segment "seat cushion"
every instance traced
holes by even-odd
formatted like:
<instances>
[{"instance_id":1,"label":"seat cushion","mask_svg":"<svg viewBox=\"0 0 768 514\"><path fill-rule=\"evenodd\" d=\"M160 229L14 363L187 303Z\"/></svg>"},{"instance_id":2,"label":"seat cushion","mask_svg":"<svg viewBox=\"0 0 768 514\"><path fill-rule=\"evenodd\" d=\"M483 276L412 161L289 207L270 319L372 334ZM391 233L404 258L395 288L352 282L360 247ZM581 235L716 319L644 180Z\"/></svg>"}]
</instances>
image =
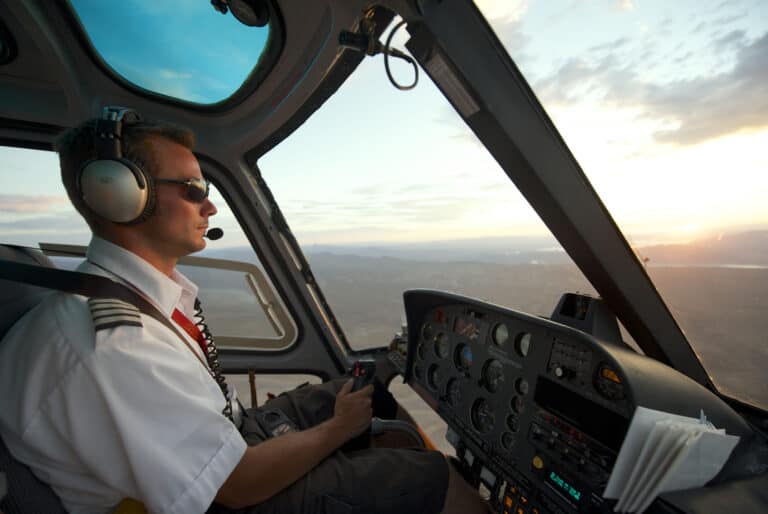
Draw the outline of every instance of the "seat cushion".
<instances>
[{"instance_id":1,"label":"seat cushion","mask_svg":"<svg viewBox=\"0 0 768 514\"><path fill-rule=\"evenodd\" d=\"M67 514L59 499L49 486L38 480L28 468L14 459L0 438L0 473L5 475L7 483L7 494L0 502L0 511L4 514Z\"/></svg>"},{"instance_id":2,"label":"seat cushion","mask_svg":"<svg viewBox=\"0 0 768 514\"><path fill-rule=\"evenodd\" d=\"M30 514L37 513L66 514L59 499L47 485L38 480L28 468L14 459L0 438L0 474L4 474L7 485L7 493L0 501L0 511L4 514ZM6 280L0 280L0 345L3 337L12 325L51 291L46 289ZM7 245L0 245L0 259L11 260L28 264L35 264L48 267L55 267L52 262L39 250ZM8 390L2 393L8 395Z\"/></svg>"},{"instance_id":3,"label":"seat cushion","mask_svg":"<svg viewBox=\"0 0 768 514\"><path fill-rule=\"evenodd\" d=\"M33 307L39 303L44 296L52 292L43 288L31 286L24 284L0 279L0 340L17 320ZM39 250L9 245L0 245L0 259L14 261L29 264L35 264L48 267L55 267L52 261Z\"/></svg>"}]
</instances>

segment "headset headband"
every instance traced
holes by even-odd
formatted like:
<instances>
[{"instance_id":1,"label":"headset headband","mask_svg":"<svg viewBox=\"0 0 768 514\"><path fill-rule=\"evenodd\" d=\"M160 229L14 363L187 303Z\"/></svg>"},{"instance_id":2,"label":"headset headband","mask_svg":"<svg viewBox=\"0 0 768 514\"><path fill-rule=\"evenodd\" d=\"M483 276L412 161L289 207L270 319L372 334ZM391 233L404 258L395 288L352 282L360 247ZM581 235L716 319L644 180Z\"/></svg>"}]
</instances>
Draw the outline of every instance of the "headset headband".
<instances>
[{"instance_id":1,"label":"headset headband","mask_svg":"<svg viewBox=\"0 0 768 514\"><path fill-rule=\"evenodd\" d=\"M135 111L131 109L117 106L105 106L101 118L97 120L95 131L96 135L96 147L97 159L122 159L122 153L121 142L123 123L134 123L141 120L140 115Z\"/></svg>"}]
</instances>

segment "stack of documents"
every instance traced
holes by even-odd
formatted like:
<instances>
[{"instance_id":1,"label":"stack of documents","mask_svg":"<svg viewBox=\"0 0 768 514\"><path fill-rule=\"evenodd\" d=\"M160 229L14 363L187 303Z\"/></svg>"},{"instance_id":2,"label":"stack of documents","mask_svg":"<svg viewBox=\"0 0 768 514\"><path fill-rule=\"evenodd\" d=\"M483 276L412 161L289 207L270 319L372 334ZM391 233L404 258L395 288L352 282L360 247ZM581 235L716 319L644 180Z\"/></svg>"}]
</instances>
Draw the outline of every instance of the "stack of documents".
<instances>
[{"instance_id":1,"label":"stack of documents","mask_svg":"<svg viewBox=\"0 0 768 514\"><path fill-rule=\"evenodd\" d=\"M736 436L726 435L724 430L715 428L702 413L700 419L691 418L649 409L638 407L633 418L604 493L605 498L618 499L614 512L643 512L658 495L664 492L680 490L703 486L719 472L740 439Z\"/></svg>"}]
</instances>

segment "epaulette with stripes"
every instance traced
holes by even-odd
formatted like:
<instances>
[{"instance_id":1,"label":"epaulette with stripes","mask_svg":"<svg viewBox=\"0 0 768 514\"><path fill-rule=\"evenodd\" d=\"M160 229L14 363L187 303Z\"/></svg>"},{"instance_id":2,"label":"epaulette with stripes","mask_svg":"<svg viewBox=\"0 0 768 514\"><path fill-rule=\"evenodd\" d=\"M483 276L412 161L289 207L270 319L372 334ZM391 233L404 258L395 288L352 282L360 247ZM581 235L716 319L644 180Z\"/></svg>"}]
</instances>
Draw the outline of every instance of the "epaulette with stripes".
<instances>
[{"instance_id":1,"label":"epaulette with stripes","mask_svg":"<svg viewBox=\"0 0 768 514\"><path fill-rule=\"evenodd\" d=\"M106 298L89 298L88 303L92 317L95 331L121 326L131 326L142 327L139 309L135 306L122 300Z\"/></svg>"}]
</instances>

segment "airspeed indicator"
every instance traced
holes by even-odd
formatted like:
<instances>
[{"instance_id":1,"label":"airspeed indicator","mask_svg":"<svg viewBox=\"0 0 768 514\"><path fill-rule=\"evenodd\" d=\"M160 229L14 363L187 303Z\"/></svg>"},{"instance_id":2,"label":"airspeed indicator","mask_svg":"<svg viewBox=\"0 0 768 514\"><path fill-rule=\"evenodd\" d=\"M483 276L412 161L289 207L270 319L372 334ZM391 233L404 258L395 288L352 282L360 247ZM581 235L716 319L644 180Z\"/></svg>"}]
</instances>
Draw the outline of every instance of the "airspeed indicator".
<instances>
[{"instance_id":1,"label":"airspeed indicator","mask_svg":"<svg viewBox=\"0 0 768 514\"><path fill-rule=\"evenodd\" d=\"M491 359L485 363L482 374L482 378L486 389L490 392L495 392L500 388L504 381L503 365L497 359Z\"/></svg>"}]
</instances>

